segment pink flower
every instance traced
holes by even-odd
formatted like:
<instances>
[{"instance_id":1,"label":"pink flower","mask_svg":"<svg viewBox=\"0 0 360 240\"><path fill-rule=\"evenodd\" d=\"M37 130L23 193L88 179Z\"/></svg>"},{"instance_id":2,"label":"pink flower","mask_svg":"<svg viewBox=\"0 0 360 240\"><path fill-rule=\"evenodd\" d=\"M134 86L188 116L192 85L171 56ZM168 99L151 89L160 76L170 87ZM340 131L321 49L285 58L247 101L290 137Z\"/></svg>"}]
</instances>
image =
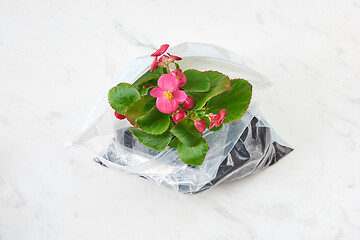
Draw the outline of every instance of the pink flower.
<instances>
[{"instance_id":1,"label":"pink flower","mask_svg":"<svg viewBox=\"0 0 360 240\"><path fill-rule=\"evenodd\" d=\"M160 48L156 50L153 54L150 55L156 57L157 57L161 55L169 48L169 44L165 44L161 46L160 47Z\"/></svg>"},{"instance_id":2,"label":"pink flower","mask_svg":"<svg viewBox=\"0 0 360 240\"><path fill-rule=\"evenodd\" d=\"M169 64L171 61L169 57L165 55L164 55L162 56L161 56L157 63L159 67L163 67Z\"/></svg>"},{"instance_id":3,"label":"pink flower","mask_svg":"<svg viewBox=\"0 0 360 240\"><path fill-rule=\"evenodd\" d=\"M121 120L122 120L126 118L126 116L119 113L115 111L114 113L115 117Z\"/></svg>"},{"instance_id":4,"label":"pink flower","mask_svg":"<svg viewBox=\"0 0 360 240\"><path fill-rule=\"evenodd\" d=\"M207 124L205 120L203 119L198 119L200 120L196 120L195 119L194 124L196 128L199 132L204 132L206 128L206 124Z\"/></svg>"},{"instance_id":5,"label":"pink flower","mask_svg":"<svg viewBox=\"0 0 360 240\"><path fill-rule=\"evenodd\" d=\"M226 116L226 109L221 109L214 119L209 126L209 130L210 129L215 125L217 127L218 127L223 123Z\"/></svg>"},{"instance_id":6,"label":"pink flower","mask_svg":"<svg viewBox=\"0 0 360 240\"><path fill-rule=\"evenodd\" d=\"M175 61L176 60L181 60L183 59L177 56L168 54L169 55L162 55L158 61L157 63L159 67L162 67L168 65L170 63Z\"/></svg>"},{"instance_id":7,"label":"pink flower","mask_svg":"<svg viewBox=\"0 0 360 240\"><path fill-rule=\"evenodd\" d=\"M192 97L188 96L187 96L186 100L182 103L182 107L186 110L187 110L191 109L194 105L194 101Z\"/></svg>"},{"instance_id":8,"label":"pink flower","mask_svg":"<svg viewBox=\"0 0 360 240\"><path fill-rule=\"evenodd\" d=\"M185 92L179 89L179 80L171 74L163 74L158 81L158 87L153 88L150 92L150 95L157 98L156 105L159 111L163 113L168 114L173 113L177 111L180 103L186 100L187 96Z\"/></svg>"},{"instance_id":9,"label":"pink flower","mask_svg":"<svg viewBox=\"0 0 360 240\"><path fill-rule=\"evenodd\" d=\"M176 124L181 120L184 118L188 117L187 116L185 111L180 109L181 110L179 110L175 113L172 115L172 118Z\"/></svg>"},{"instance_id":10,"label":"pink flower","mask_svg":"<svg viewBox=\"0 0 360 240\"><path fill-rule=\"evenodd\" d=\"M208 115L210 119L210 121L213 121L217 115L212 113L209 113Z\"/></svg>"},{"instance_id":11,"label":"pink flower","mask_svg":"<svg viewBox=\"0 0 360 240\"><path fill-rule=\"evenodd\" d=\"M155 51L151 56L155 57L155 58L152 63L150 71L151 72L158 67L161 67L168 66L168 64L175 61L176 60L182 60L182 58L171 54L167 53L167 55L164 54L167 50L169 48L169 44L165 44L161 46L160 47L160 48ZM159 60L158 58L159 56Z\"/></svg>"},{"instance_id":12,"label":"pink flower","mask_svg":"<svg viewBox=\"0 0 360 240\"><path fill-rule=\"evenodd\" d=\"M181 69L176 69L172 71L171 74L179 79L179 87L181 87L185 85L186 84L186 80L187 80L185 75L183 74Z\"/></svg>"}]
</instances>

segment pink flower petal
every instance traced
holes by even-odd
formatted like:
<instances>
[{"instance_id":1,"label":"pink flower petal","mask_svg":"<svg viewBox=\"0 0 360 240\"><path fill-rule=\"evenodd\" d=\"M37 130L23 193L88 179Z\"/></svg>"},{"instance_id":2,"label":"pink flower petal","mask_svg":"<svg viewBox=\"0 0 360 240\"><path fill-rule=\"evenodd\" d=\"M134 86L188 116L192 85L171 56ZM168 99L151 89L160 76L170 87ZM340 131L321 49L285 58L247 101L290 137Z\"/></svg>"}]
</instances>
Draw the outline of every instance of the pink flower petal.
<instances>
[{"instance_id":1,"label":"pink flower petal","mask_svg":"<svg viewBox=\"0 0 360 240\"><path fill-rule=\"evenodd\" d=\"M179 106L179 102L176 102L178 101L172 99L168 99L165 96L157 98L156 105L159 111L163 113L168 114L173 113L177 111Z\"/></svg>"},{"instance_id":2,"label":"pink flower petal","mask_svg":"<svg viewBox=\"0 0 360 240\"><path fill-rule=\"evenodd\" d=\"M185 92L181 90L176 90L172 92L173 98L175 100L179 102L184 102L187 98L187 96Z\"/></svg>"},{"instance_id":3,"label":"pink flower petal","mask_svg":"<svg viewBox=\"0 0 360 240\"><path fill-rule=\"evenodd\" d=\"M223 123L226 116L226 109L221 109L216 117L214 121L215 126L218 127Z\"/></svg>"},{"instance_id":4,"label":"pink flower petal","mask_svg":"<svg viewBox=\"0 0 360 240\"><path fill-rule=\"evenodd\" d=\"M175 70L171 72L171 74L179 79L179 87L181 87L185 85L187 80L185 75L183 74L181 69L175 69Z\"/></svg>"},{"instance_id":5,"label":"pink flower petal","mask_svg":"<svg viewBox=\"0 0 360 240\"><path fill-rule=\"evenodd\" d=\"M156 56L151 66L150 72L151 72L158 67L158 61Z\"/></svg>"},{"instance_id":6,"label":"pink flower petal","mask_svg":"<svg viewBox=\"0 0 360 240\"><path fill-rule=\"evenodd\" d=\"M182 60L182 58L175 55L172 55L168 53L169 57L174 60Z\"/></svg>"},{"instance_id":7,"label":"pink flower petal","mask_svg":"<svg viewBox=\"0 0 360 240\"><path fill-rule=\"evenodd\" d=\"M215 125L215 121L211 122L209 126L209 130Z\"/></svg>"},{"instance_id":8,"label":"pink flower petal","mask_svg":"<svg viewBox=\"0 0 360 240\"><path fill-rule=\"evenodd\" d=\"M214 123L215 126L218 127L222 124L220 122L215 120Z\"/></svg>"},{"instance_id":9,"label":"pink flower petal","mask_svg":"<svg viewBox=\"0 0 360 240\"><path fill-rule=\"evenodd\" d=\"M178 90L179 86L179 81L177 78L170 74L164 74L159 78L158 82L158 86L162 89L167 92L171 91Z\"/></svg>"},{"instance_id":10,"label":"pink flower petal","mask_svg":"<svg viewBox=\"0 0 360 240\"><path fill-rule=\"evenodd\" d=\"M153 97L160 98L158 97L163 97L164 90L163 90L160 88L156 87L154 88L150 91L150 95Z\"/></svg>"},{"instance_id":11,"label":"pink flower petal","mask_svg":"<svg viewBox=\"0 0 360 240\"><path fill-rule=\"evenodd\" d=\"M221 109L218 114L218 116L217 114L213 122L215 125L215 127L219 127L224 121L226 116L226 109Z\"/></svg>"},{"instance_id":12,"label":"pink flower petal","mask_svg":"<svg viewBox=\"0 0 360 240\"><path fill-rule=\"evenodd\" d=\"M152 55L151 53L151 56L155 56L155 57L159 56L165 52L169 47L169 44L165 44L161 46L160 47L160 48L156 50Z\"/></svg>"}]
</instances>

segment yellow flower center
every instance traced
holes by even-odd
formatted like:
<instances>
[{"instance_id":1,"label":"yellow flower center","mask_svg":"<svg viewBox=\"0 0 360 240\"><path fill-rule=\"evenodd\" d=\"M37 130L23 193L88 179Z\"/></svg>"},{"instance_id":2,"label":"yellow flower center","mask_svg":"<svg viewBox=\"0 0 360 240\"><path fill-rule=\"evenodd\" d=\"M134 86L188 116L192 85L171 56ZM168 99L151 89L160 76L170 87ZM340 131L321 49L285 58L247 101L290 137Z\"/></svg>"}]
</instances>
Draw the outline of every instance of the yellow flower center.
<instances>
[{"instance_id":1,"label":"yellow flower center","mask_svg":"<svg viewBox=\"0 0 360 240\"><path fill-rule=\"evenodd\" d=\"M178 75L175 76L180 80L180 76Z\"/></svg>"},{"instance_id":2,"label":"yellow flower center","mask_svg":"<svg viewBox=\"0 0 360 240\"><path fill-rule=\"evenodd\" d=\"M171 92L166 92L162 94L168 99L172 99L173 97L172 92L174 91L169 91Z\"/></svg>"}]
</instances>

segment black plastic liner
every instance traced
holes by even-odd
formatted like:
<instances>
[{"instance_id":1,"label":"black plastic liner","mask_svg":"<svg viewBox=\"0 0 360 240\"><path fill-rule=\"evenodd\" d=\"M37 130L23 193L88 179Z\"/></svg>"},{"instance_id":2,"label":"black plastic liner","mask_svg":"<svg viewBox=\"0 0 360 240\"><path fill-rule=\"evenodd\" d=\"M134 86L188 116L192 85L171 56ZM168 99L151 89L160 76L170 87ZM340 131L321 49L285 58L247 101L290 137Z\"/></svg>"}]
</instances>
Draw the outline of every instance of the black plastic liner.
<instances>
[{"instance_id":1,"label":"black plastic liner","mask_svg":"<svg viewBox=\"0 0 360 240\"><path fill-rule=\"evenodd\" d=\"M251 121L249 126L246 128L226 159L222 162L218 169L216 177L198 191L192 193L197 193L208 189L219 183L232 181L257 172L268 166L271 166L293 150L292 148L280 144L273 139L271 129L268 127L259 127L258 120L255 116ZM263 158L254 166L248 163L255 162L254 158L259 158L254 154L262 154ZM245 168L243 167L248 164L250 168Z\"/></svg>"},{"instance_id":2,"label":"black plastic liner","mask_svg":"<svg viewBox=\"0 0 360 240\"><path fill-rule=\"evenodd\" d=\"M227 182L242 178L255 173L275 163L293 150L292 148L282 145L275 140L273 136L275 134L267 124L256 117L253 117L249 124L245 129L237 142L224 161L219 166L215 178L203 186L199 190L195 190L192 186L179 184L176 190L185 193L195 194L211 188L223 182ZM158 154L158 152L148 148L139 143L129 130L117 130L117 139L122 139L121 144L127 147L132 148L150 155L154 156ZM112 145L102 157L115 163L115 156L113 157L113 147ZM95 161L104 166L107 166L97 157ZM126 166L126 163L119 163ZM167 185L164 181L163 185Z\"/></svg>"}]
</instances>

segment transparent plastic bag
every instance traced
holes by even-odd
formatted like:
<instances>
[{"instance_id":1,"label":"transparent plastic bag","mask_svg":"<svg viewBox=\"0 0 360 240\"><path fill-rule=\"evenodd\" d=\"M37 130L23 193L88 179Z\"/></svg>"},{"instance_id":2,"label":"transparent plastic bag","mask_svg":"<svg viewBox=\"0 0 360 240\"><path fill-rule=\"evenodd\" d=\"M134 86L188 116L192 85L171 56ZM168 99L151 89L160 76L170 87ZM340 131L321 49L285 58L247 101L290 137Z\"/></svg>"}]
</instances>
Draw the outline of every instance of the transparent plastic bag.
<instances>
[{"instance_id":1,"label":"transparent plastic bag","mask_svg":"<svg viewBox=\"0 0 360 240\"><path fill-rule=\"evenodd\" d=\"M76 145L81 145L95 152L97 156L94 160L104 166L119 169L125 172L139 175L163 185L169 186L177 191L187 193L197 193L223 182L241 178L258 171L276 162L292 150L288 145L279 138L258 111L257 107L266 92L271 85L262 75L244 66L242 58L227 50L213 45L194 43L184 43L169 49L169 53L183 57L179 63L182 69L213 70L227 75L231 78L243 78L249 81L253 86L253 94L251 103L248 110L242 118L238 121L224 125L222 129L216 132L204 131L204 137L209 146L209 150L204 161L201 166L192 166L184 164L179 158L175 149L167 148L162 152L157 152L140 144L128 129L131 125L125 120L121 121L115 118L107 100L107 93L110 88L121 82L133 82L148 70L152 61L152 57L143 57L136 59L126 68L120 74L110 85L105 88L103 93L90 110L83 131L71 144Z\"/></svg>"}]
</instances>

